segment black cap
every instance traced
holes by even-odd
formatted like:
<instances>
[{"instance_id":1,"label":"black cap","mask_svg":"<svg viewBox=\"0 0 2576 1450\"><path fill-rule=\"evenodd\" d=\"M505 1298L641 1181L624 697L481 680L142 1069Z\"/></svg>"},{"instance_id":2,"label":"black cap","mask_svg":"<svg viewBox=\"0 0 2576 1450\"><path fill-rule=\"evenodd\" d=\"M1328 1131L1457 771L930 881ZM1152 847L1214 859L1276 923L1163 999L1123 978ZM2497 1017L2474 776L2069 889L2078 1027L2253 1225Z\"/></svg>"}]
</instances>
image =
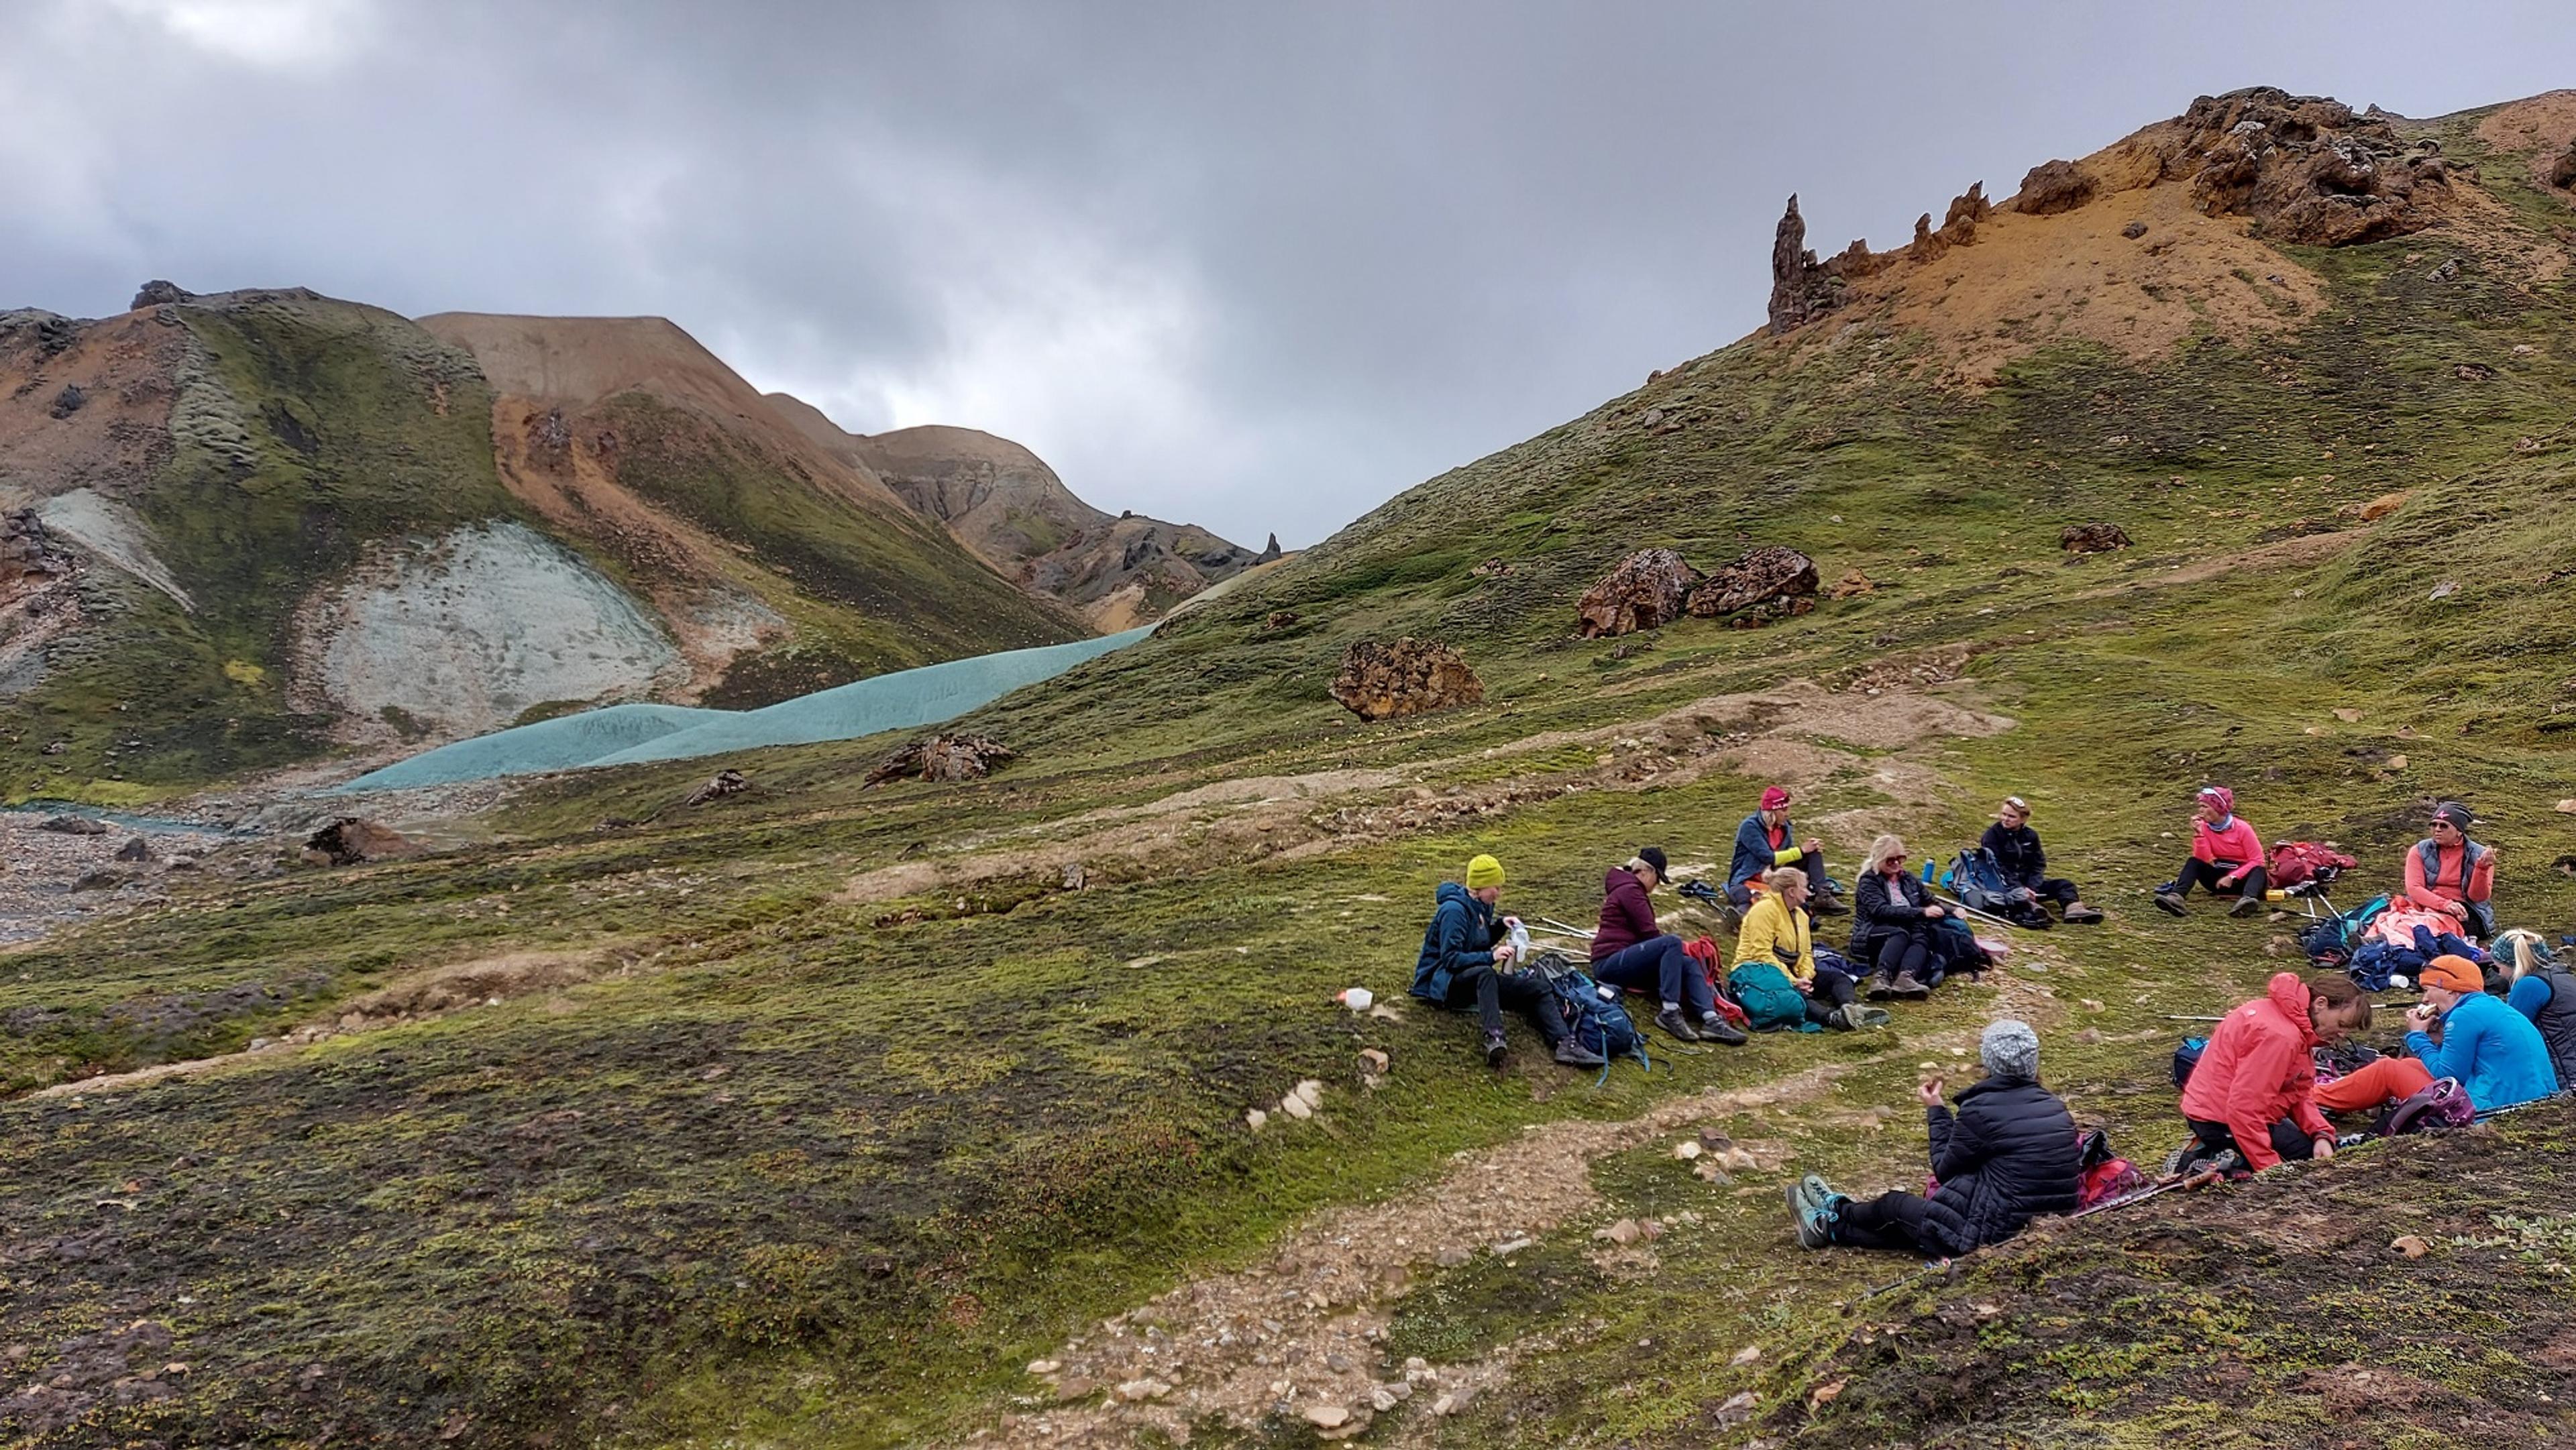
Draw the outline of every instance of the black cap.
<instances>
[{"instance_id":1,"label":"black cap","mask_svg":"<svg viewBox=\"0 0 2576 1450\"><path fill-rule=\"evenodd\" d=\"M2446 822L2465 832L2474 819L2470 809L2463 803L2452 801L2441 803L2433 813L2434 819Z\"/></svg>"},{"instance_id":2,"label":"black cap","mask_svg":"<svg viewBox=\"0 0 2576 1450\"><path fill-rule=\"evenodd\" d=\"M1652 868L1659 879L1669 879L1666 853L1659 846L1647 846L1637 851L1638 858Z\"/></svg>"}]
</instances>

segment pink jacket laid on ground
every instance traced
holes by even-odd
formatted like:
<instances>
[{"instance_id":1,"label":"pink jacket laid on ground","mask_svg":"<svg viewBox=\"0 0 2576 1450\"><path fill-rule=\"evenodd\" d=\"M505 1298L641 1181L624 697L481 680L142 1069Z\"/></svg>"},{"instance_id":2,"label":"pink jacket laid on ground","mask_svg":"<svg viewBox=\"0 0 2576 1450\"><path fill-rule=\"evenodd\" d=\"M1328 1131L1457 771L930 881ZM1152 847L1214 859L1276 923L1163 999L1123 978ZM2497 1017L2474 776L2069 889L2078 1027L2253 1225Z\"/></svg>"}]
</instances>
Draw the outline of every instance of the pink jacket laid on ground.
<instances>
[{"instance_id":1,"label":"pink jacket laid on ground","mask_svg":"<svg viewBox=\"0 0 2576 1450\"><path fill-rule=\"evenodd\" d=\"M2333 1137L2333 1130L2315 1103L2314 1033L2309 1014L2311 991L2296 973L2283 972L2271 978L2266 997L2233 1009L2212 1033L2182 1093L2181 1110L2186 1119L2227 1125L2249 1168L2260 1171L2281 1161L2270 1140L2271 1125L2288 1117L2312 1138Z\"/></svg>"},{"instance_id":2,"label":"pink jacket laid on ground","mask_svg":"<svg viewBox=\"0 0 2576 1450\"><path fill-rule=\"evenodd\" d=\"M1598 962L1618 951L1661 934L1647 892L1638 877L1625 867L1612 867L1605 875L1605 899L1599 917L1596 935L1590 946L1591 960Z\"/></svg>"},{"instance_id":3,"label":"pink jacket laid on ground","mask_svg":"<svg viewBox=\"0 0 2576 1450\"><path fill-rule=\"evenodd\" d=\"M2192 855L2201 862L2239 867L2263 863L2266 858L2262 844L2254 829L2240 816L2230 814L2224 827L2214 828L2204 820L2195 819Z\"/></svg>"}]
</instances>

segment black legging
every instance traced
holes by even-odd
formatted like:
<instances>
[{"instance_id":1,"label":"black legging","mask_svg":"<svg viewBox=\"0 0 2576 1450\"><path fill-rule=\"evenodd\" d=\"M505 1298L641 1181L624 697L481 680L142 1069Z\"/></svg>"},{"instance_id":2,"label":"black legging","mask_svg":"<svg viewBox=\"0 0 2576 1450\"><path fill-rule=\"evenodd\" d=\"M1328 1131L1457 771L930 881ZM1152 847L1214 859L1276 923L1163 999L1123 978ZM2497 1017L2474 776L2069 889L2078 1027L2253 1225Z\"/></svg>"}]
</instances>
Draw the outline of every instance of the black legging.
<instances>
[{"instance_id":1,"label":"black legging","mask_svg":"<svg viewBox=\"0 0 2576 1450\"><path fill-rule=\"evenodd\" d=\"M1524 1013L1551 1048L1567 1036L1568 1030L1553 988L1536 974L1505 974L1487 966L1472 966L1453 972L1443 1006L1462 1008L1472 996L1484 1031L1497 1034L1503 1030L1502 1007L1508 1005Z\"/></svg>"},{"instance_id":2,"label":"black legging","mask_svg":"<svg viewBox=\"0 0 2576 1450\"><path fill-rule=\"evenodd\" d=\"M1805 1009L1807 1021L1819 1024L1829 1024L1835 1011L1856 1001L1857 993L1853 980L1839 971L1819 966L1814 975L1811 992L1806 996Z\"/></svg>"},{"instance_id":3,"label":"black legging","mask_svg":"<svg viewBox=\"0 0 2576 1450\"><path fill-rule=\"evenodd\" d=\"M1835 1244L1859 1248L1922 1253L1921 1232L1929 1204L1923 1196L1901 1191L1892 1191L1870 1200L1845 1200L1837 1215L1830 1235Z\"/></svg>"},{"instance_id":4,"label":"black legging","mask_svg":"<svg viewBox=\"0 0 2576 1450\"><path fill-rule=\"evenodd\" d=\"M2219 877L2239 868L2205 862L2194 857L2188 859L2172 884L2175 895L2187 895L2191 887L2198 886L2213 895L2221 895L2232 889L2243 899L2262 900L2268 888L2268 874L2262 865L2252 866L2233 888L2222 888L2219 883Z\"/></svg>"},{"instance_id":5,"label":"black legging","mask_svg":"<svg viewBox=\"0 0 2576 1450\"><path fill-rule=\"evenodd\" d=\"M1931 957L1926 932L1899 931L1883 937L1878 944L1874 959L1875 973L1880 979L1892 982L1900 974L1910 974L1922 980Z\"/></svg>"},{"instance_id":6,"label":"black legging","mask_svg":"<svg viewBox=\"0 0 2576 1450\"><path fill-rule=\"evenodd\" d=\"M2270 1145L2280 1158L2291 1161L2306 1161L2314 1157L2316 1143L2293 1119L2285 1118L2272 1124L2269 1130ZM2186 1119L2195 1135L2198 1150L2189 1156L2191 1160L2204 1160L2224 1151L2242 1151L2229 1127L2221 1123Z\"/></svg>"}]
</instances>

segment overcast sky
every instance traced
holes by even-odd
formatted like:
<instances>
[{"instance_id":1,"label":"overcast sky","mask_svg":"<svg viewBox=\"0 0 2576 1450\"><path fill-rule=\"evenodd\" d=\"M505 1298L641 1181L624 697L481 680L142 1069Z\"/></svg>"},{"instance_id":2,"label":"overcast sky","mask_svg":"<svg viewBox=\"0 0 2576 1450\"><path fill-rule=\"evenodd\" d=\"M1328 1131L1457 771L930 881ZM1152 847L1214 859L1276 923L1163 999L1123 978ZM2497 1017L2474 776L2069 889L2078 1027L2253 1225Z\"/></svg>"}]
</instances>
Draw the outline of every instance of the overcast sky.
<instances>
[{"instance_id":1,"label":"overcast sky","mask_svg":"<svg viewBox=\"0 0 2576 1450\"><path fill-rule=\"evenodd\" d=\"M1975 179L2001 198L2036 161L2086 153L2209 92L2264 82L2424 116L2576 84L2569 0L2516 4L1506 4L1495 0L1224 3L760 3L756 0L0 0L0 302L92 316L118 311L147 276L197 290L295 284L396 309L668 315L763 388L795 391L859 432L934 421L982 427L1028 443L1092 503L1205 523L1241 541L1309 544L1408 485L1562 421L1761 322L1772 228L1794 190L1821 251L1862 235L1885 247Z\"/></svg>"}]
</instances>

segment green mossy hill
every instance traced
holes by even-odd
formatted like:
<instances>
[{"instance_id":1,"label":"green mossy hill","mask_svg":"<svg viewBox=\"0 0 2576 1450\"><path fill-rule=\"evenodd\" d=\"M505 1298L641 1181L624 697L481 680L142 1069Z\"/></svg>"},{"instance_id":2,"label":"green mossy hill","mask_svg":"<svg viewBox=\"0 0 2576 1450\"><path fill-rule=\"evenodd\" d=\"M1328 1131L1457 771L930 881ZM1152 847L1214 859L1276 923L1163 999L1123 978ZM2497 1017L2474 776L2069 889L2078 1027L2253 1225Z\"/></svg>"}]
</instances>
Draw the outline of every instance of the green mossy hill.
<instances>
[{"instance_id":1,"label":"green mossy hill","mask_svg":"<svg viewBox=\"0 0 2576 1450\"><path fill-rule=\"evenodd\" d=\"M2182 853L2191 788L2223 780L2264 836L2337 839L2363 860L2350 900L2389 888L2431 799L2466 797L2498 850L2505 917L2558 931L2576 921L2567 649L2576 556L2576 299L2487 234L2436 233L2291 259L2323 278L2327 306L2256 347L2205 340L2144 364L2066 342L2036 348L1982 392L1945 387L1936 340L1864 316L1797 345L1750 339L1389 504L1318 550L972 722L1021 752L989 780L862 786L888 739L747 755L749 791L689 808L704 761L541 784L486 821L486 841L410 862L261 879L216 869L150 912L92 923L14 953L1 977L0 1332L22 1383L67 1381L82 1419L0 1399L0 1429L43 1444L335 1442L878 1447L1040 1441L1033 1415L1143 1415L1021 1367L1097 1353L1102 1321L1205 1275L1271 1273L1317 1210L1410 1201L1459 1173L1510 1212L1486 1235L1410 1226L1402 1281L1281 1283L1225 1325L1167 1304L1181 1406L1228 1352L1301 1355L1253 1380L1403 1379L1408 1356L1480 1393L1442 1417L1417 1393L1357 1442L1471 1446L1984 1443L2428 1443L2491 1394L2519 1444L2564 1432L2535 1388L2563 1359L2565 1114L2368 1151L2241 1188L2049 1227L1944 1286L1865 1297L1908 1264L1793 1248L1780 1192L1808 1169L1856 1191L1922 1182L1922 1064L1962 1075L1983 1021L2013 1011L2040 1027L2044 1079L2143 1163L2175 1144L2169 1014L2219 1014L2296 961L2292 923L2159 915L2146 896ZM1945 857L2009 790L2032 800L2054 864L2113 914L2108 926L2020 937L2000 979L1951 987L1877 1034L1784 1034L1576 1075L1522 1053L1489 1072L1464 1021L1403 1000L1431 889L1482 850L1508 863L1507 906L1588 921L1606 868L1650 840L1698 870L1770 779L1792 779L1838 874L1885 828ZM1755 544L1790 543L1872 588L1768 629L1694 619L1614 642L1572 638L1575 598L1620 553L1663 542L1710 566ZM1351 640L1445 635L1487 680L1485 705L1361 726L1324 693ZM1305 1400L1197 1423L1191 1443L1308 1444ZM1547 1124L1603 1127L1596 1152L1547 1158L1540 1193L1503 1171ZM138 1086L67 1082L297 1033L300 1041ZM1699 1130L1749 1146L1758 1164L1711 1183L1672 1153ZM191 1365L119 1404L97 1336L126 1334L126 1367ZM1317 1326L1364 1310L1384 1328L1332 1369ZM1316 1122L1246 1122L1306 1077L1326 1085ZM2069 557L2057 530L2101 519L2127 530L2128 550ZM2498 1306L2547 1294L2548 1341L2514 1341ZM1334 1005L1352 984L1399 1005L1393 1021ZM2412 1225L2433 1252L2392 1261L2383 1245ZM2352 1375L2381 1362L2403 1378L2365 1398ZM1614 1250L1622 1219L1668 1230Z\"/></svg>"},{"instance_id":2,"label":"green mossy hill","mask_svg":"<svg viewBox=\"0 0 2576 1450\"><path fill-rule=\"evenodd\" d=\"M291 698L295 612L311 591L353 566L369 542L435 532L480 519L518 517L495 475L489 432L490 398L470 358L444 347L395 314L299 292L235 293L171 308L192 339L173 385L169 455L158 476L125 502L147 527L154 555L187 595L186 605L113 568L90 569L80 582L85 625L54 644L37 686L9 701L10 729L0 739L0 792L8 796L140 797L304 758L326 748L332 719Z\"/></svg>"}]
</instances>

